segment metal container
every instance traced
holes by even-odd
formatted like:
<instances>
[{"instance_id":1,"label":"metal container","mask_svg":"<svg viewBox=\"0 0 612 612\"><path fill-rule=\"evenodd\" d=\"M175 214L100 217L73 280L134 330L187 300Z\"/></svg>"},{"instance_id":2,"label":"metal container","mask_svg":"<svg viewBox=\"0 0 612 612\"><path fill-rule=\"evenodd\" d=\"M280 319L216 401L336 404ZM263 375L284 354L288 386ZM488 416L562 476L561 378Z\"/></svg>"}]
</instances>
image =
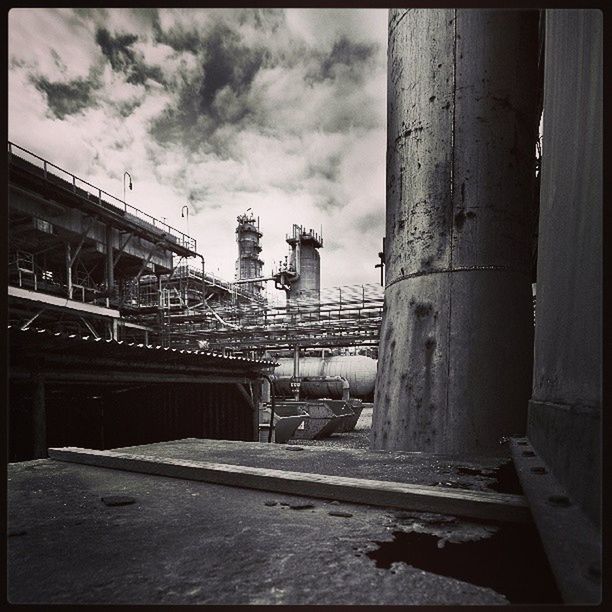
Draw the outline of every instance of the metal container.
<instances>
[{"instance_id":1,"label":"metal container","mask_svg":"<svg viewBox=\"0 0 612 612\"><path fill-rule=\"evenodd\" d=\"M299 371L300 377L318 376L341 376L348 380L350 387L350 396L365 399L373 393L376 376L377 360L362 355L341 355L326 357L302 357L299 361ZM303 397L342 399L342 385L337 382L302 382L300 392ZM293 358L278 358L279 365L274 372L274 376L291 376L293 372ZM291 392L289 381L276 381L277 393L289 396Z\"/></svg>"}]
</instances>

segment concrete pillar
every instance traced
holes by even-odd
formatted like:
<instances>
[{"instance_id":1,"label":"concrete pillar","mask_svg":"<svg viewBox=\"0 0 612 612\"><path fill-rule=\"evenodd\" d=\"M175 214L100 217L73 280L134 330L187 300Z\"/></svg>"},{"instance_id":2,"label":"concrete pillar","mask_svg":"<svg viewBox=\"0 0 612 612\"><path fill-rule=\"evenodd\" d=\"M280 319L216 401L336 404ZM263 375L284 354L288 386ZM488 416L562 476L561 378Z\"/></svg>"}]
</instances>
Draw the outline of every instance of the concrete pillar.
<instances>
[{"instance_id":1,"label":"concrete pillar","mask_svg":"<svg viewBox=\"0 0 612 612\"><path fill-rule=\"evenodd\" d=\"M496 452L500 436L524 432L531 381L533 329L529 259L531 233L529 212L535 168L538 11L398 9L390 11L388 59L387 202L385 254L386 277L385 306L381 334L373 420L372 448L461 454Z\"/></svg>"},{"instance_id":2,"label":"concrete pillar","mask_svg":"<svg viewBox=\"0 0 612 612\"><path fill-rule=\"evenodd\" d=\"M32 379L33 387L32 414L33 430L33 452L34 458L47 458L47 436L46 415L44 379L39 373L35 373Z\"/></svg>"},{"instance_id":3,"label":"concrete pillar","mask_svg":"<svg viewBox=\"0 0 612 612\"><path fill-rule=\"evenodd\" d=\"M602 219L603 51L603 16L599 10L547 10L545 24L545 57L543 143L537 273L537 292L533 392L529 405L528 436L535 449L570 495L598 525L601 518L602 303Z\"/></svg>"}]
</instances>

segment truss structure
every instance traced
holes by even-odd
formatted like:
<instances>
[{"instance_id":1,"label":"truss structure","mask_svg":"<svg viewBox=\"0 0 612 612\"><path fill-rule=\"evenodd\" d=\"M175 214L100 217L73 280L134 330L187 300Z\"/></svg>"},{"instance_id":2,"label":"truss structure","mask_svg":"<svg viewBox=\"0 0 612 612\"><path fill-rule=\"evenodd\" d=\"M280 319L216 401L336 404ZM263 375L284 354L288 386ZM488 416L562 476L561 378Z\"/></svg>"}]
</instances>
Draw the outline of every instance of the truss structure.
<instances>
[{"instance_id":1,"label":"truss structure","mask_svg":"<svg viewBox=\"0 0 612 612\"><path fill-rule=\"evenodd\" d=\"M284 306L274 306L263 302L213 306L206 302L180 312L169 313L163 330L168 346L205 346L215 350L231 349L235 352L244 351L259 351L292 348L297 345L303 348L350 346L370 346L378 344L383 309L384 291L380 285L369 284L338 287L322 290L320 300L311 300L288 301Z\"/></svg>"}]
</instances>

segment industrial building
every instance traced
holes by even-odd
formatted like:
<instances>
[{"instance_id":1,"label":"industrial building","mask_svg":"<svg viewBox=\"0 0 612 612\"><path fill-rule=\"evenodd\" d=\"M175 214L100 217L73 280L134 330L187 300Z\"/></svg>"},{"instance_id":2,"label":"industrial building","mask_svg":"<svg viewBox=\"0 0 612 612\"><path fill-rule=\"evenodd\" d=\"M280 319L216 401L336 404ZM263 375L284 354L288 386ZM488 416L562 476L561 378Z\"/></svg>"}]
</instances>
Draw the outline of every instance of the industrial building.
<instances>
[{"instance_id":1,"label":"industrial building","mask_svg":"<svg viewBox=\"0 0 612 612\"><path fill-rule=\"evenodd\" d=\"M380 256L381 284L320 287L325 254L322 232L294 223L285 237L289 254L265 275L265 221L250 209L237 217L235 279L222 280L206 270L206 257L193 238L14 143L8 142L8 214L9 475L8 590L10 603L125 604L374 604L401 605L596 604L602 602L601 483L602 15L594 10L533 10L393 9L389 10L386 229ZM285 294L282 306L266 300L266 286ZM333 443L359 437L361 447ZM356 427L371 413L371 427Z\"/></svg>"}]
</instances>

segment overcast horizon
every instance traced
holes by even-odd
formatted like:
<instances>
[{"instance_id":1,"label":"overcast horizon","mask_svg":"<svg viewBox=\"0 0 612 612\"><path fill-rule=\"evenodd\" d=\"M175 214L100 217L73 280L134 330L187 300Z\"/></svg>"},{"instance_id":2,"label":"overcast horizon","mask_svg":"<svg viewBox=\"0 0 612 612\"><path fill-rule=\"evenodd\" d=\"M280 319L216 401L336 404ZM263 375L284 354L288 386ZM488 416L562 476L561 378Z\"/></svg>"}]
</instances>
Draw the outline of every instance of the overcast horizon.
<instances>
[{"instance_id":1,"label":"overcast horizon","mask_svg":"<svg viewBox=\"0 0 612 612\"><path fill-rule=\"evenodd\" d=\"M321 250L322 287L379 282L380 272L375 269L384 233L385 197L387 9L12 9L9 14L9 140L122 199L124 171L130 172L134 189L126 192L126 202L195 237L209 271L233 281L237 248L235 240L236 217L250 208L260 219L265 274L288 252L284 237L295 223L323 231L324 246ZM189 204L190 216L181 218L181 208Z\"/></svg>"}]
</instances>

